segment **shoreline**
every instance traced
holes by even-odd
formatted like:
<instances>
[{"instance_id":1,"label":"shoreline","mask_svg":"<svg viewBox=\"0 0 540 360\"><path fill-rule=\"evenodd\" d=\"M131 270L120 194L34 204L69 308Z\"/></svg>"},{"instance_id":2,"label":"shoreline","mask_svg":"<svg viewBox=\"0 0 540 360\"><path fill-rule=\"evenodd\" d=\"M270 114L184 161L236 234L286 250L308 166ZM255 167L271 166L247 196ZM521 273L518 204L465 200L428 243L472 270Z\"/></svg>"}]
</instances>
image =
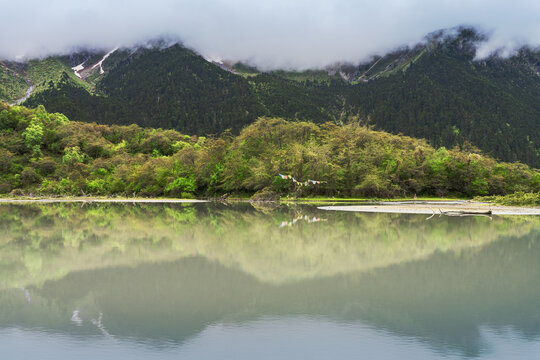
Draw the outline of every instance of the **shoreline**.
<instances>
[{"instance_id":1,"label":"shoreline","mask_svg":"<svg viewBox=\"0 0 540 360\"><path fill-rule=\"evenodd\" d=\"M540 215L540 208L496 205L491 203L468 201L454 201L450 202L442 201L409 201L405 202L368 204L364 205L353 205L319 206L318 209L328 211L343 211L369 213L385 213L408 214L431 215L471 216L510 215ZM491 211L490 215L481 213L487 211ZM456 214L459 212L463 212L463 214Z\"/></svg>"},{"instance_id":2,"label":"shoreline","mask_svg":"<svg viewBox=\"0 0 540 360\"><path fill-rule=\"evenodd\" d=\"M214 198L183 199L179 198L157 198L133 197L79 196L56 197L38 196L22 196L18 197L0 197L0 204L5 203L37 203L80 202L119 203L128 203L132 202L149 203L200 203L217 201L238 202L271 203L281 203L285 204L289 203L304 204L335 204L339 203L348 204L376 205L393 204L404 204L416 202L426 203L436 203L441 204L446 203L450 204L468 202L473 200L445 198L423 198L415 200L411 198L386 199L374 198L376 199L362 198L284 198L277 200L253 200L248 197L231 197L224 199L218 197Z\"/></svg>"},{"instance_id":3,"label":"shoreline","mask_svg":"<svg viewBox=\"0 0 540 360\"><path fill-rule=\"evenodd\" d=\"M493 203L468 200L444 199L424 199L420 200L408 199L389 200L347 199L314 199L310 201L303 199L294 200L286 199L287 200L268 201L274 203L295 203L309 205L319 205L317 209L328 211L341 211L367 213L388 213L403 214L465 216L517 215L540 215L540 207L510 206L497 205ZM185 199L163 198L128 198L84 197L60 197L56 198L42 197L23 197L21 198L0 198L0 205L4 204L61 203L80 203L84 204L97 203L117 203L121 204L136 203L161 204L188 203L206 203L221 200L217 199ZM238 199L232 198L225 200L231 202L254 202L249 199ZM488 211L492 211L490 215L483 214ZM353 201L357 204L349 204ZM458 215L457 212L464 212Z\"/></svg>"},{"instance_id":4,"label":"shoreline","mask_svg":"<svg viewBox=\"0 0 540 360\"><path fill-rule=\"evenodd\" d=\"M76 203L202 203L209 202L208 200L190 199L165 199L154 198L150 199L140 198L109 198L111 199L103 198L79 198L23 198L19 199L13 198L0 198L0 204L31 203L67 203L71 202Z\"/></svg>"}]
</instances>

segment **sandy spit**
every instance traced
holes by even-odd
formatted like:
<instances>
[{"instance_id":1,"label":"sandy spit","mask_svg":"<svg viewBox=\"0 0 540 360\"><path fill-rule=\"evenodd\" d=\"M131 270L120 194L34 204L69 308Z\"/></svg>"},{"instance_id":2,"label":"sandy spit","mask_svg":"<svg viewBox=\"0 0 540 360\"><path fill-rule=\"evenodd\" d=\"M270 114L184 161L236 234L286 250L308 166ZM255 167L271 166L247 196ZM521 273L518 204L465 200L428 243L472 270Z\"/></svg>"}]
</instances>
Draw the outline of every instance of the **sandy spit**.
<instances>
[{"instance_id":1,"label":"sandy spit","mask_svg":"<svg viewBox=\"0 0 540 360\"><path fill-rule=\"evenodd\" d=\"M459 211L468 212L478 212L491 210L493 215L540 215L540 208L514 207L493 205L488 203L472 202L467 201L461 202L443 202L439 203L431 201L431 202L392 203L372 205L330 206L322 206L317 208L324 210L361 212L376 213L395 213L408 214L439 215L447 212L454 213Z\"/></svg>"}]
</instances>

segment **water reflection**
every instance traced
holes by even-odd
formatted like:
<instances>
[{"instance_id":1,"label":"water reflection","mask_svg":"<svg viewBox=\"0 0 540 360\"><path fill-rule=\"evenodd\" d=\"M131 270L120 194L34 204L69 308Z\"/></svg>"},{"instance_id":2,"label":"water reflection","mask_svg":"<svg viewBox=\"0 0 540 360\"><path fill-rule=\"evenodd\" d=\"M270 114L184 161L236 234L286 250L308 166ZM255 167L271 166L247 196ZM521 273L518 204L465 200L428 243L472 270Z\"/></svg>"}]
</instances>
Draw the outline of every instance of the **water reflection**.
<instances>
[{"instance_id":1,"label":"water reflection","mask_svg":"<svg viewBox=\"0 0 540 360\"><path fill-rule=\"evenodd\" d=\"M273 209L255 208L249 204L137 205L90 205L54 204L54 205L0 206L0 290L0 328L40 328L83 338L101 336L116 340L131 339L156 346L182 345L218 324L243 326L268 317L279 319L309 318L316 322L361 325L428 345L434 353L453 354L476 357L489 351L484 328L497 332L510 329L522 339L534 342L540 335L540 239L540 225L535 217L456 218L444 217L425 221L425 216L383 214L326 213L309 206L281 206ZM298 222L296 226L279 228L280 223L301 215L329 220L315 223Z\"/></svg>"},{"instance_id":2,"label":"water reflection","mask_svg":"<svg viewBox=\"0 0 540 360\"><path fill-rule=\"evenodd\" d=\"M326 221L329 220L325 218L315 217L310 218L309 216L305 215L301 215L289 221L284 221L279 225L279 229L287 226L290 227L295 225L300 221L304 221L310 224L322 221Z\"/></svg>"}]
</instances>

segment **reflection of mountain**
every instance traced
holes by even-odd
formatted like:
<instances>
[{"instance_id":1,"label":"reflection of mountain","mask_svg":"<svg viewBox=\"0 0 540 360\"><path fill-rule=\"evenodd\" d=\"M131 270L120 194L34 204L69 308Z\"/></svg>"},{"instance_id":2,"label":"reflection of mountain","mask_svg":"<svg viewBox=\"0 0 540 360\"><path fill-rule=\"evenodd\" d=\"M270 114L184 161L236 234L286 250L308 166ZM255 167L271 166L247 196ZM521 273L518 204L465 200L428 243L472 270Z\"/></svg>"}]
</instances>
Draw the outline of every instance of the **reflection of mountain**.
<instances>
[{"instance_id":1,"label":"reflection of mountain","mask_svg":"<svg viewBox=\"0 0 540 360\"><path fill-rule=\"evenodd\" d=\"M100 333L90 320L95 319L102 313L104 326L113 336L128 337L155 342L166 341L181 342L197 334L209 325L224 322L229 323L256 319L262 316L291 316L302 315L339 321L364 323L402 336L419 338L437 348L461 352L469 356L478 355L482 348L481 325L498 329L513 328L528 338L540 336L540 287L536 286L540 273L540 232L534 231L526 236L502 238L483 247L456 252L437 253L426 259L387 267L365 273L317 277L279 285L268 284L237 270L231 269L200 257L192 257L172 262L75 272L57 281L46 282L41 288L29 288L31 299L29 303L20 289L0 292L0 327L44 327L54 331L85 334ZM79 309L83 325L79 327L69 322L74 309Z\"/></svg>"},{"instance_id":2,"label":"reflection of mountain","mask_svg":"<svg viewBox=\"0 0 540 360\"><path fill-rule=\"evenodd\" d=\"M454 218L446 217L425 221L425 216L384 214L324 213L328 221L279 229L280 222L302 215L322 216L315 207L281 206L275 209L256 209L246 203L227 205L216 204L160 205L76 204L0 206L0 314L0 327L43 328L49 331L77 335L103 334L158 343L165 341L180 343L198 334L210 324L243 322L266 316L279 317L306 316L341 322L360 322L406 337L415 337L436 347L475 356L482 350L481 326L500 328L512 327L527 337L540 336L540 288L535 286L540 275L540 228L535 217ZM101 313L103 329L98 326Z\"/></svg>"},{"instance_id":3,"label":"reflection of mountain","mask_svg":"<svg viewBox=\"0 0 540 360\"><path fill-rule=\"evenodd\" d=\"M49 280L59 279L72 272L124 265L133 266L156 261L173 261L190 256L200 256L233 269L237 269L266 283L281 284L306 279L369 271L377 268L425 258L437 251L456 251L486 244L503 235L519 235L528 233L539 223L537 218L508 218L496 217L491 221L485 218L439 218L434 221L425 221L425 216L382 214L324 213L328 221L310 224L303 223L291 228L279 228L279 224L299 215L320 216L321 212L313 207L283 206L271 211L253 208L250 204L243 203L230 206L206 204L184 205L154 205L100 204L86 205L81 209L79 204L32 205L26 206L0 206L0 230L4 236L0 240L0 289L37 285Z\"/></svg>"}]
</instances>

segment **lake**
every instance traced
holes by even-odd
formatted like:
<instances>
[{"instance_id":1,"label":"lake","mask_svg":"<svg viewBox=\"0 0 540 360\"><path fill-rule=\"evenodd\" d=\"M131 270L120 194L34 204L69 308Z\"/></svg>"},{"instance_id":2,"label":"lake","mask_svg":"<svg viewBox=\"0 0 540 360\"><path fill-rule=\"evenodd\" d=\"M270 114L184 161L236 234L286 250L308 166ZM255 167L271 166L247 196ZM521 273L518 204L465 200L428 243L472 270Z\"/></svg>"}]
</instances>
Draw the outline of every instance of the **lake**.
<instances>
[{"instance_id":1,"label":"lake","mask_svg":"<svg viewBox=\"0 0 540 360\"><path fill-rule=\"evenodd\" d=\"M100 203L0 204L0 346L2 359L382 359L537 359L540 355L540 217L528 216L458 217L393 214L356 213L318 210L314 205L286 204L252 204L243 202L178 204Z\"/></svg>"}]
</instances>

